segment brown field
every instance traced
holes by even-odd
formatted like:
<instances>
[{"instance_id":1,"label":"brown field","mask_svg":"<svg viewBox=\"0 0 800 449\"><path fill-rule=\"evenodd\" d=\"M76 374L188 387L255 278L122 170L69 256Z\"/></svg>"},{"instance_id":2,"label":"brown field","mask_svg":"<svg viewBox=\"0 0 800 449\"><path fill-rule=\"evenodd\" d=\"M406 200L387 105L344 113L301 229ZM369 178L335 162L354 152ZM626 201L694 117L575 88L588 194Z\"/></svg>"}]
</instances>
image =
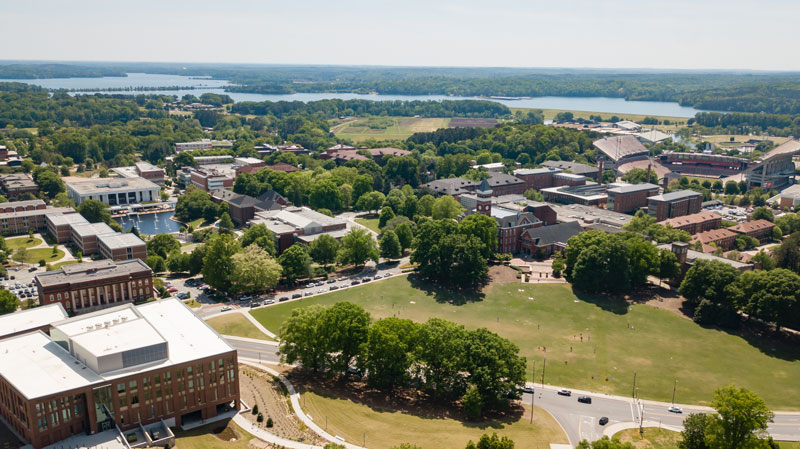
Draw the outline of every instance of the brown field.
<instances>
[{"instance_id":1,"label":"brown field","mask_svg":"<svg viewBox=\"0 0 800 449\"><path fill-rule=\"evenodd\" d=\"M493 127L498 123L497 119L491 118L451 118L450 123L450 127L476 127L489 128Z\"/></svg>"}]
</instances>

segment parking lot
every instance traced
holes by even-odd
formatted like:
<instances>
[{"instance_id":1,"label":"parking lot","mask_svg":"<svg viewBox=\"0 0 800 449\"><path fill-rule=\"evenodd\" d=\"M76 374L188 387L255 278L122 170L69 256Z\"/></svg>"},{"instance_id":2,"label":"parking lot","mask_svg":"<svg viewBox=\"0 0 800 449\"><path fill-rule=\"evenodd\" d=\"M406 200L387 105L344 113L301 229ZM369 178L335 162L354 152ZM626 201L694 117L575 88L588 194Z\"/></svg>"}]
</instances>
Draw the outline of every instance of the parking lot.
<instances>
[{"instance_id":1,"label":"parking lot","mask_svg":"<svg viewBox=\"0 0 800 449\"><path fill-rule=\"evenodd\" d=\"M45 272L45 268L36 266L24 265L20 265L7 268L7 275L0 278L0 284L4 289L8 290L17 297L20 302L24 302L30 299L36 303L38 300L38 293L34 283L34 278L36 274Z\"/></svg>"}]
</instances>

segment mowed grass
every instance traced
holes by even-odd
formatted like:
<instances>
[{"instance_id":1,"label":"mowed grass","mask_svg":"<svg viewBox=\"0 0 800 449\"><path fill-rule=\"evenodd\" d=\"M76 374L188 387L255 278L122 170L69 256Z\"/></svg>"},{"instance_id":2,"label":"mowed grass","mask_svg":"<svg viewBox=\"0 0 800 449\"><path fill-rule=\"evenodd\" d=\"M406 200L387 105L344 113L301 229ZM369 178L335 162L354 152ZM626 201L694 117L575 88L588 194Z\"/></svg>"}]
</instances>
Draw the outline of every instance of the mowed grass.
<instances>
[{"instance_id":1,"label":"mowed grass","mask_svg":"<svg viewBox=\"0 0 800 449\"><path fill-rule=\"evenodd\" d=\"M31 239L26 236L22 237L7 239L5 240L7 248L11 250L15 251L21 248L31 248L40 245L43 241L39 238L35 238Z\"/></svg>"},{"instance_id":2,"label":"mowed grass","mask_svg":"<svg viewBox=\"0 0 800 449\"><path fill-rule=\"evenodd\" d=\"M681 433L668 430L651 427L647 427L643 429L643 435L640 436L638 429L627 429L614 434L613 438L618 438L622 443L630 442L637 449L674 449L678 447L678 444L681 440Z\"/></svg>"},{"instance_id":3,"label":"mowed grass","mask_svg":"<svg viewBox=\"0 0 800 449\"><path fill-rule=\"evenodd\" d=\"M271 339L263 333L245 317L238 313L231 313L211 318L205 321L220 334L249 338L268 340Z\"/></svg>"},{"instance_id":4,"label":"mowed grass","mask_svg":"<svg viewBox=\"0 0 800 449\"><path fill-rule=\"evenodd\" d=\"M362 216L358 218L355 218L355 222L364 226L372 230L377 233L381 233L379 226L379 218L363 218L366 217L373 217L371 214L366 216Z\"/></svg>"},{"instance_id":5,"label":"mowed grass","mask_svg":"<svg viewBox=\"0 0 800 449\"><path fill-rule=\"evenodd\" d=\"M609 112L585 111L554 109L542 109L545 120L554 120L558 113L567 112L572 112L574 118L578 118L589 119L591 115L600 116L606 120L610 119L612 116L616 116L622 120L630 120L639 123L646 117L655 117L660 121L669 120L671 125L642 125L646 128L654 127L661 130L667 130L674 131L686 126L687 118L682 117L636 114L615 113ZM534 108L510 108L513 114L518 110L524 112Z\"/></svg>"},{"instance_id":6,"label":"mowed grass","mask_svg":"<svg viewBox=\"0 0 800 449\"><path fill-rule=\"evenodd\" d=\"M61 262L53 264L51 264L50 268L52 269L49 271L54 271L59 269L64 266L78 263L78 261L76 260L69 260L67 261Z\"/></svg>"},{"instance_id":7,"label":"mowed grass","mask_svg":"<svg viewBox=\"0 0 800 449\"><path fill-rule=\"evenodd\" d=\"M454 419L434 417L423 417L389 409L375 408L348 400L319 395L313 392L304 392L301 399L302 410L311 416L316 424L324 429L327 421L327 433L343 437L346 442L359 445L366 443L366 448L387 449L407 442L425 448L458 449L464 448L469 440L477 442L482 434L495 432L500 436L506 436L514 441L516 449L526 449L545 448L551 443L568 443L566 436L552 415L535 406L534 423L530 424L530 409L526 407L525 416L489 420L478 423L462 422Z\"/></svg>"},{"instance_id":8,"label":"mowed grass","mask_svg":"<svg viewBox=\"0 0 800 449\"><path fill-rule=\"evenodd\" d=\"M57 249L56 253L54 254L51 248L36 248L34 249L27 249L24 260L20 260L16 253L12 254L12 259L21 262L31 264L37 263L41 260L43 260L47 263L54 262L64 257L64 253L61 249Z\"/></svg>"},{"instance_id":9,"label":"mowed grass","mask_svg":"<svg viewBox=\"0 0 800 449\"><path fill-rule=\"evenodd\" d=\"M790 442L780 441L782 442L778 442L781 449L800 449L800 442Z\"/></svg>"},{"instance_id":10,"label":"mowed grass","mask_svg":"<svg viewBox=\"0 0 800 449\"><path fill-rule=\"evenodd\" d=\"M678 380L676 399L678 403L709 404L715 388L733 383L751 389L761 395L773 409L799 410L800 404L788 391L797 391L797 381L800 377L800 348L791 345L753 340L728 332L703 327L673 312L641 304L629 305L620 301L593 297L577 298L568 284L543 285L503 284L491 287L483 300L459 305L459 298L445 290L428 289L426 285L403 276L257 310L251 312L267 329L276 332L295 308L318 304L328 305L340 301L348 301L361 305L376 318L396 316L422 322L432 317L439 317L460 323L471 329L485 327L515 342L528 361L527 377L536 361L536 382L540 382L546 358L544 382L548 384L626 396L630 395L635 372L641 398L670 401L674 379ZM455 304L447 303L450 298L456 299Z\"/></svg>"},{"instance_id":11,"label":"mowed grass","mask_svg":"<svg viewBox=\"0 0 800 449\"><path fill-rule=\"evenodd\" d=\"M384 129L372 129L367 126L368 117L343 120L335 120L331 121L331 129L337 137L350 140L356 142L372 139L381 140L404 140L416 132L430 132L442 128L447 128L450 122L449 118L394 117L389 117L393 120L393 124Z\"/></svg>"},{"instance_id":12,"label":"mowed grass","mask_svg":"<svg viewBox=\"0 0 800 449\"><path fill-rule=\"evenodd\" d=\"M183 431L178 428L174 430L176 438L174 446L180 448L203 449L250 449L249 441L255 437L245 431L233 422L229 421L225 430L218 433L219 437L213 433L226 424L224 422L211 424L193 429L188 431ZM235 438L235 442L229 440Z\"/></svg>"}]
</instances>

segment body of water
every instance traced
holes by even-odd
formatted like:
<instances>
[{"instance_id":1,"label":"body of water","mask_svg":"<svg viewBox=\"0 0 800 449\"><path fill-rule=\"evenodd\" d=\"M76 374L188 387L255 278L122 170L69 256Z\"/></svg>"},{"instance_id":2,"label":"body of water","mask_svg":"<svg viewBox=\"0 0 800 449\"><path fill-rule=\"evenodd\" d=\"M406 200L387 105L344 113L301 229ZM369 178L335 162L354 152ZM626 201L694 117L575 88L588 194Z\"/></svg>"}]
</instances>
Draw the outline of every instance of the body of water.
<instances>
[{"instance_id":1,"label":"body of water","mask_svg":"<svg viewBox=\"0 0 800 449\"><path fill-rule=\"evenodd\" d=\"M151 235L162 233L174 233L180 230L181 224L171 219L175 215L174 211L151 214L132 215L115 218L116 221L121 224L125 231L129 231L132 227L136 226L140 233Z\"/></svg>"},{"instance_id":2,"label":"body of water","mask_svg":"<svg viewBox=\"0 0 800 449\"><path fill-rule=\"evenodd\" d=\"M38 79L34 80L2 80L28 83L52 89L93 89L137 87L182 86L197 86L197 89L150 91L146 90L130 92L134 94L148 94L173 95L179 98L188 94L198 96L207 93L228 94L235 102L250 101L299 101L306 102L327 99L358 99L378 101L447 100L472 99L491 100L513 108L555 109L600 112L608 114L629 114L663 116L689 118L701 111L691 107L682 106L675 102L637 101L630 101L620 98L596 97L564 97L550 96L516 100L495 99L476 97L456 97L440 95L391 95L340 93L302 93L275 95L263 94L225 92L223 87L229 84L227 80L216 80L173 75L161 75L138 73L130 73L128 77ZM80 92L80 94L91 94L95 92Z\"/></svg>"}]
</instances>

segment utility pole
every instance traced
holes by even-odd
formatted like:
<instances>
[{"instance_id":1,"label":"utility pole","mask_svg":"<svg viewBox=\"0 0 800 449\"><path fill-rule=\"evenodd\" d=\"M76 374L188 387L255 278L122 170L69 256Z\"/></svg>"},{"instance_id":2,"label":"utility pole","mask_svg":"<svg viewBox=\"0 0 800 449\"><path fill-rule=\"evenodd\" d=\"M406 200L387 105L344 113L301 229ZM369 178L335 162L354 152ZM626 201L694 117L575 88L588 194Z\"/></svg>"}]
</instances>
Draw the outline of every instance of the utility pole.
<instances>
[{"instance_id":1,"label":"utility pole","mask_svg":"<svg viewBox=\"0 0 800 449\"><path fill-rule=\"evenodd\" d=\"M672 404L674 407L675 403L675 396L677 384L677 379L675 379L674 384L672 398Z\"/></svg>"},{"instance_id":2,"label":"utility pole","mask_svg":"<svg viewBox=\"0 0 800 449\"><path fill-rule=\"evenodd\" d=\"M533 362L533 368L532 377L533 381L534 389L531 395L531 401L530 422L532 425L533 419L534 408L535 388L535 359Z\"/></svg>"},{"instance_id":3,"label":"utility pole","mask_svg":"<svg viewBox=\"0 0 800 449\"><path fill-rule=\"evenodd\" d=\"M546 364L546 358L544 358L543 363L543 369L541 378L542 388L544 385L545 374Z\"/></svg>"},{"instance_id":4,"label":"utility pole","mask_svg":"<svg viewBox=\"0 0 800 449\"><path fill-rule=\"evenodd\" d=\"M632 397L635 398L636 392L636 386L637 374L636 372L634 373L633 384Z\"/></svg>"}]
</instances>

